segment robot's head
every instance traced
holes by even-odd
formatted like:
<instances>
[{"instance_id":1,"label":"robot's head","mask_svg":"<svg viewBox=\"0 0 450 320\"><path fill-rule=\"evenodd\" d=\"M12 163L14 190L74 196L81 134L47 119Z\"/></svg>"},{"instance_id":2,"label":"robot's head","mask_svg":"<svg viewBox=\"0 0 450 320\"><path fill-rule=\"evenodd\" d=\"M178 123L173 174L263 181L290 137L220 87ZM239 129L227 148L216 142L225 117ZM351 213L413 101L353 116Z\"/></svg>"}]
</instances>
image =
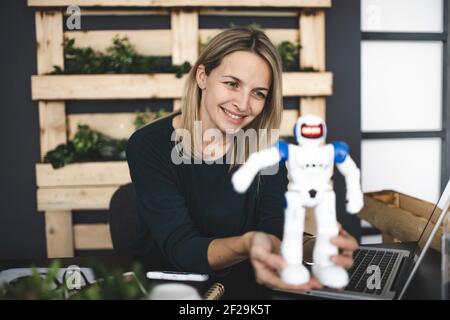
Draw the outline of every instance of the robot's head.
<instances>
[{"instance_id":1,"label":"robot's head","mask_svg":"<svg viewBox=\"0 0 450 320\"><path fill-rule=\"evenodd\" d=\"M298 119L294 128L294 135L299 145L304 146L319 146L325 142L326 136L327 131L325 122L317 116L309 114L298 118Z\"/></svg>"}]
</instances>

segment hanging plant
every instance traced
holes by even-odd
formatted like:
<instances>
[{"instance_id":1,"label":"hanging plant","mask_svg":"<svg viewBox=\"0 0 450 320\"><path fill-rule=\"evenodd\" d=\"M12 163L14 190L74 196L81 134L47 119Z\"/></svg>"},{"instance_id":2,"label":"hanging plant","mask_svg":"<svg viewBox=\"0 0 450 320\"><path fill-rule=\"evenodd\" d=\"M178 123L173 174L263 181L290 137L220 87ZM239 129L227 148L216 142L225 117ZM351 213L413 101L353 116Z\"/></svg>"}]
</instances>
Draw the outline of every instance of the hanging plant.
<instances>
[{"instance_id":1,"label":"hanging plant","mask_svg":"<svg viewBox=\"0 0 450 320\"><path fill-rule=\"evenodd\" d=\"M115 139L91 129L88 125L79 124L76 132L72 140L65 144L58 145L55 149L48 151L44 158L44 163L51 163L52 167L56 169L75 162L100 161L119 161L126 160L125 150L128 139ZM166 113L164 109L154 112L150 111L147 107L144 112L136 111L136 116L133 123L137 129L157 119Z\"/></svg>"},{"instance_id":2,"label":"hanging plant","mask_svg":"<svg viewBox=\"0 0 450 320\"><path fill-rule=\"evenodd\" d=\"M277 45L277 50L281 58L283 71L287 71L291 70L295 61L299 54L299 52L302 47L299 43L295 43L288 41L283 41ZM229 25L230 28L235 27L244 27L264 32L264 28L260 24L254 23L245 26L241 26L231 21ZM208 42L212 39L208 38L206 42L200 44L201 52L206 47ZM315 71L313 68L307 67L309 68L302 68L300 71L304 72Z\"/></svg>"},{"instance_id":3,"label":"hanging plant","mask_svg":"<svg viewBox=\"0 0 450 320\"><path fill-rule=\"evenodd\" d=\"M97 131L93 130L87 125L78 125L78 129L73 139L66 144L62 144L47 153L44 158L44 163L51 163L53 168L60 168L68 164L76 162L97 161L112 161L125 160L125 150L127 139L113 139Z\"/></svg>"},{"instance_id":4,"label":"hanging plant","mask_svg":"<svg viewBox=\"0 0 450 320\"><path fill-rule=\"evenodd\" d=\"M277 45L277 49L281 58L283 67L283 71L287 71L290 70L297 57L298 57L301 46L300 44L295 44L289 41L283 41Z\"/></svg>"},{"instance_id":5,"label":"hanging plant","mask_svg":"<svg viewBox=\"0 0 450 320\"><path fill-rule=\"evenodd\" d=\"M179 65L169 65L163 64L160 57L139 55L126 37L122 38L114 36L112 46L107 49L105 54L94 51L91 47L83 48L75 47L75 39L66 39L63 44L65 59L65 66L64 70L58 66L54 66L54 70L50 74L94 74L123 73L175 73L178 78L189 71L191 68L189 61Z\"/></svg>"},{"instance_id":6,"label":"hanging plant","mask_svg":"<svg viewBox=\"0 0 450 320\"><path fill-rule=\"evenodd\" d=\"M167 113L164 109L160 109L160 110L156 112L152 112L149 108L146 108L144 112L137 110L135 119L133 123L135 126L136 130L163 116Z\"/></svg>"}]
</instances>

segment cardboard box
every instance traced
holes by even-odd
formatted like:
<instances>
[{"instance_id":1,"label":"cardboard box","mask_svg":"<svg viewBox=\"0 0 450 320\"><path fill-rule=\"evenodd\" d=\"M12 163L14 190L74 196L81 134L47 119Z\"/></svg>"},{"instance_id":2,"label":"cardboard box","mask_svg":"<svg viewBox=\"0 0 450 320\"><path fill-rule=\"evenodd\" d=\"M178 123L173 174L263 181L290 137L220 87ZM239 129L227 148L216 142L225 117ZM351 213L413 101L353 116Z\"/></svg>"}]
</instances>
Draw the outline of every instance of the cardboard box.
<instances>
[{"instance_id":1,"label":"cardboard box","mask_svg":"<svg viewBox=\"0 0 450 320\"><path fill-rule=\"evenodd\" d=\"M368 222L374 227L380 230L383 235L384 242L394 241L395 242L403 242L418 241L435 207L435 204L398 192L391 190L383 190L383 191L364 193L364 199L365 203L364 207L358 215L358 217ZM442 225L433 240L431 247L440 252L441 248ZM437 208L430 222L434 225L439 216L441 210Z\"/></svg>"}]
</instances>

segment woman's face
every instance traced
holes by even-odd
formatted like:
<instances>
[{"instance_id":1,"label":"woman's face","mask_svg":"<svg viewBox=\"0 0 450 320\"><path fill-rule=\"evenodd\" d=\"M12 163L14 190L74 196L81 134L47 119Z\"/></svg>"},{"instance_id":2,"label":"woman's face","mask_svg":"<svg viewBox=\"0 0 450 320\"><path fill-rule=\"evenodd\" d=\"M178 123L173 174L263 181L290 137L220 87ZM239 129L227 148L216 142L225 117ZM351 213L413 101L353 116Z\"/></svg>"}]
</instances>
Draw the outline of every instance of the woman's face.
<instances>
[{"instance_id":1,"label":"woman's face","mask_svg":"<svg viewBox=\"0 0 450 320\"><path fill-rule=\"evenodd\" d=\"M204 66L200 65L197 70L197 82L202 92L201 99L200 114L203 129L216 128L225 133L228 130L235 131L246 126L261 113L265 104L271 83L271 69L269 64L262 58L255 53L244 51L236 51L224 57L220 65L211 71L209 75L206 75Z\"/></svg>"}]
</instances>

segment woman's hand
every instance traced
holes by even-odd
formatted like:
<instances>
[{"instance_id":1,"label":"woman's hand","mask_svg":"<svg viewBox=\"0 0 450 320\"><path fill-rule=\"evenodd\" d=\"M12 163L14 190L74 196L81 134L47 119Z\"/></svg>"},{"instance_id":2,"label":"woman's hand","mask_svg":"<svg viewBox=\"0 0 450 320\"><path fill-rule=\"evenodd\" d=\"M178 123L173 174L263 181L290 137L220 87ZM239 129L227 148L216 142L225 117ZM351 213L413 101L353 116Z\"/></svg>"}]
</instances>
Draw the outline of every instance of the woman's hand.
<instances>
[{"instance_id":1,"label":"woman's hand","mask_svg":"<svg viewBox=\"0 0 450 320\"><path fill-rule=\"evenodd\" d=\"M246 234L247 240L247 246L249 254L249 257L254 269L257 283L273 288L302 291L306 291L324 287L313 276L308 283L300 285L291 285L284 282L280 278L279 273L287 264L285 260L279 255L281 242L278 238L272 235L260 232L250 232Z\"/></svg>"},{"instance_id":2,"label":"woman's hand","mask_svg":"<svg viewBox=\"0 0 450 320\"><path fill-rule=\"evenodd\" d=\"M353 264L353 252L358 248L358 244L355 238L348 234L341 226L339 233L337 236L331 238L331 243L337 246L339 250L339 254L331 257L331 259L335 264L343 267L347 269L351 268Z\"/></svg>"}]
</instances>

